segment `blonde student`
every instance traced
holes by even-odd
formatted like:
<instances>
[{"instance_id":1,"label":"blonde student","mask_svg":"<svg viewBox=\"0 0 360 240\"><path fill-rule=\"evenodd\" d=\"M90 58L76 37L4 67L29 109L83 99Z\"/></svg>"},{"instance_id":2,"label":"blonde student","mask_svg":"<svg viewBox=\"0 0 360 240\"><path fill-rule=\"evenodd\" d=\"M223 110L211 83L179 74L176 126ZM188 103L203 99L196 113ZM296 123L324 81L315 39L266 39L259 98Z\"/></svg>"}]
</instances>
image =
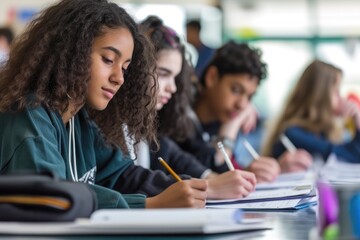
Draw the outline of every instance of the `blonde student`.
<instances>
[{"instance_id":1,"label":"blonde student","mask_svg":"<svg viewBox=\"0 0 360 240\"><path fill-rule=\"evenodd\" d=\"M164 25L160 19L154 16L150 16L142 22L141 28L147 35L153 44L156 51L156 68L157 78L159 85L156 108L159 115L159 127L158 127L160 147L159 151L150 151L149 166L152 169L159 169L167 171L157 159L161 157L173 168L175 172L182 174L186 174L196 178L203 178L208 180L208 197L213 199L236 198L244 197L254 190L256 181L254 174L249 172L239 170L231 171L227 171L221 174L214 172L209 168L200 163L195 157L179 148L175 142L168 137L170 132L180 137L188 135L193 130L191 120L187 114L191 92L191 85L190 74L193 69L189 66L185 56L185 51L184 46L175 32L170 28Z\"/></svg>"},{"instance_id":2,"label":"blonde student","mask_svg":"<svg viewBox=\"0 0 360 240\"><path fill-rule=\"evenodd\" d=\"M340 95L340 90L342 81L342 70L335 66L319 60L315 60L306 67L306 68L299 79L288 100L278 120L272 129L264 146L264 154L276 157L280 155L286 150L280 139L281 135L285 134L296 147L307 151L314 156L319 156L326 160L331 153L336 154L338 158L350 162L360 162L360 110L356 103L346 99ZM336 123L339 118L351 120L356 128L354 137L347 141L343 140L344 129Z\"/></svg>"},{"instance_id":3,"label":"blonde student","mask_svg":"<svg viewBox=\"0 0 360 240\"><path fill-rule=\"evenodd\" d=\"M154 59L147 40L139 33L136 23L121 7L105 0L63 0L41 12L29 25L25 33L17 39L8 61L1 71L0 78L0 173L4 174L19 171L52 171L61 178L78 182L88 183L96 192L99 208L116 208L191 207L201 207L205 205L207 182L202 180L187 180L179 182L160 171L151 171L134 165L133 161L124 155L126 148L122 131L113 131L127 125L128 131L136 141L143 139L151 141L155 138L155 98L157 83L154 78Z\"/></svg>"}]
</instances>

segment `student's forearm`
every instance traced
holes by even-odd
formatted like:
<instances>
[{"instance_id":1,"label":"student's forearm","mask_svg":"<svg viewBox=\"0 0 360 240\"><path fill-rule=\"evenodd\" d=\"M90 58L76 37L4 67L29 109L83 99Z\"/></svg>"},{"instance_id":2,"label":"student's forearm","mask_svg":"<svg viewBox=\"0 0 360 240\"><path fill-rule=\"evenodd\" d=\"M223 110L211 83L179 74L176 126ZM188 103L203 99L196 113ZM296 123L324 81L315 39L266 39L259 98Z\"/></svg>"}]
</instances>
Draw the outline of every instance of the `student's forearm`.
<instances>
[{"instance_id":1,"label":"student's forearm","mask_svg":"<svg viewBox=\"0 0 360 240\"><path fill-rule=\"evenodd\" d=\"M227 122L222 124L222 125L218 134L221 137L226 137L230 139L235 140L240 130L245 130L245 132L248 132L256 127L256 122L258 118L258 113L256 109L253 104L248 104L246 108L242 111L241 111L239 115Z\"/></svg>"},{"instance_id":2,"label":"student's forearm","mask_svg":"<svg viewBox=\"0 0 360 240\"><path fill-rule=\"evenodd\" d=\"M237 127L225 125L221 127L218 134L219 138L226 138L230 140L235 141L236 138L239 130L239 127Z\"/></svg>"}]
</instances>

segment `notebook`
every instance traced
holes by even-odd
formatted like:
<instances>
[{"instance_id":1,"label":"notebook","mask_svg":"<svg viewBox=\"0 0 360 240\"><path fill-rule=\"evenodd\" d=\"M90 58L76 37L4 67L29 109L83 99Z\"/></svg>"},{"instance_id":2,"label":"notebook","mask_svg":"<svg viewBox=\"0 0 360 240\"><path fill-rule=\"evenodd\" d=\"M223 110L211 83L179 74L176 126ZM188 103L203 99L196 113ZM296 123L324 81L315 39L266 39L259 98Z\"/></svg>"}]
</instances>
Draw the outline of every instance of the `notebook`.
<instances>
[{"instance_id":1,"label":"notebook","mask_svg":"<svg viewBox=\"0 0 360 240\"><path fill-rule=\"evenodd\" d=\"M316 193L312 185L302 185L291 188L278 189L270 190L257 190L251 193L246 197L237 199L215 200L207 200L207 206L210 205L224 204L243 203L259 202L270 201L276 201L283 200L296 199L307 198L316 196Z\"/></svg>"},{"instance_id":2,"label":"notebook","mask_svg":"<svg viewBox=\"0 0 360 240\"><path fill-rule=\"evenodd\" d=\"M255 211L261 210L262 211L276 211L297 210L305 208L316 205L317 203L317 197L311 197L309 198L291 199L272 201L255 202L241 203L226 204L208 205L207 208L221 208L226 209L228 208L239 209Z\"/></svg>"},{"instance_id":3,"label":"notebook","mask_svg":"<svg viewBox=\"0 0 360 240\"><path fill-rule=\"evenodd\" d=\"M108 209L95 211L89 219L81 219L72 223L14 223L8 222L0 223L0 234L3 235L120 235L124 234L129 235L150 235L154 234L158 235L175 234L187 235L198 234L213 234L235 232L241 232L245 233L270 229L269 224L263 217L253 218L255 217L247 218L242 214L241 210L233 209L141 209L136 209L126 210L118 209L112 210Z\"/></svg>"}]
</instances>

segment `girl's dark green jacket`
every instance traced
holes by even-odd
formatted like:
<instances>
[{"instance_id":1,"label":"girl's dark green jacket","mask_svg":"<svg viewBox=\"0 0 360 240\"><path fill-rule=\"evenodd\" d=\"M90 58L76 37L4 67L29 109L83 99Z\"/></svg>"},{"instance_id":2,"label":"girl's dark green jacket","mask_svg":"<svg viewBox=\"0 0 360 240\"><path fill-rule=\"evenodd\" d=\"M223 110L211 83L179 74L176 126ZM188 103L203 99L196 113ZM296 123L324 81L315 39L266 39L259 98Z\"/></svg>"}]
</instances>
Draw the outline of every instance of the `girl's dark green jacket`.
<instances>
[{"instance_id":1,"label":"girl's dark green jacket","mask_svg":"<svg viewBox=\"0 0 360 240\"><path fill-rule=\"evenodd\" d=\"M132 160L122 154L120 150L106 144L96 125L89 119L86 112L83 108L74 118L75 134L76 165L79 182L88 183L95 190L99 208L145 208L145 195L152 196L157 195L176 180L160 171L151 171L134 165ZM56 112L43 107L39 107L15 112L0 113L0 175L20 171L51 171L63 179L72 180L69 168L69 129L64 124L60 115Z\"/></svg>"}]
</instances>

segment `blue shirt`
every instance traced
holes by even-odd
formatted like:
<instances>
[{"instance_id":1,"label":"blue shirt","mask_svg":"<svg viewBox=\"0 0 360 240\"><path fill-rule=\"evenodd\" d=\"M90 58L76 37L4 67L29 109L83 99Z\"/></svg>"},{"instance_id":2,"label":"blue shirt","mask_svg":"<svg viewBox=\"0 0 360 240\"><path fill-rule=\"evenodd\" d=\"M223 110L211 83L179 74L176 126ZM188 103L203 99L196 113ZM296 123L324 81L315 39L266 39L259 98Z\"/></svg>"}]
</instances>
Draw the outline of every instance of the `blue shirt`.
<instances>
[{"instance_id":1,"label":"blue shirt","mask_svg":"<svg viewBox=\"0 0 360 240\"><path fill-rule=\"evenodd\" d=\"M284 133L297 148L306 150L307 151L314 156L319 154L325 161L332 152L340 159L347 162L360 163L360 133L358 129L354 138L350 141L338 144L335 144L330 141L323 135L319 135L312 132L308 131L303 128L299 127L288 127ZM285 152L286 150L282 143L279 141L274 144L273 149L273 157L278 158L281 154Z\"/></svg>"}]
</instances>

